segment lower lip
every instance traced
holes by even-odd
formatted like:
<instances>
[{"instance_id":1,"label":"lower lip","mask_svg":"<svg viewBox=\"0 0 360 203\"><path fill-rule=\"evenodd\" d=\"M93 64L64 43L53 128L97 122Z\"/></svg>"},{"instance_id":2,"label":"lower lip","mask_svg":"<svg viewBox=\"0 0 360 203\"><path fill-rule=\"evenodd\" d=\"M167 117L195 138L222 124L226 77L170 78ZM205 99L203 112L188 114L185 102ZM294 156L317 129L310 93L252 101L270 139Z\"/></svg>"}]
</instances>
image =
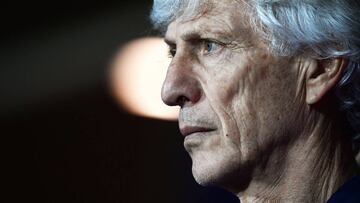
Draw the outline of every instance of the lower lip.
<instances>
[{"instance_id":1,"label":"lower lip","mask_svg":"<svg viewBox=\"0 0 360 203\"><path fill-rule=\"evenodd\" d=\"M198 145L203 141L204 137L210 136L208 135L212 132L210 131L207 132L196 132L186 136L184 140L184 143L185 147L190 147Z\"/></svg>"}]
</instances>

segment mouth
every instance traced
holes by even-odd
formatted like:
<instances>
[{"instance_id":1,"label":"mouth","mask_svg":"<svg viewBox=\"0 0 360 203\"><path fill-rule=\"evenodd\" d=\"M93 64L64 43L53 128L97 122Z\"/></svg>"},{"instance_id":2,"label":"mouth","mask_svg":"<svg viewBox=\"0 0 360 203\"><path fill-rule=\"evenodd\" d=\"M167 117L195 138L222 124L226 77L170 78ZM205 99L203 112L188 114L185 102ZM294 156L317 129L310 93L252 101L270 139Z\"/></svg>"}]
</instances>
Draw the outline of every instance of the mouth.
<instances>
[{"instance_id":1,"label":"mouth","mask_svg":"<svg viewBox=\"0 0 360 203\"><path fill-rule=\"evenodd\" d=\"M216 129L203 127L195 126L185 126L181 128L180 129L181 134L185 137L192 135L190 134L200 133L204 133L213 131Z\"/></svg>"}]
</instances>

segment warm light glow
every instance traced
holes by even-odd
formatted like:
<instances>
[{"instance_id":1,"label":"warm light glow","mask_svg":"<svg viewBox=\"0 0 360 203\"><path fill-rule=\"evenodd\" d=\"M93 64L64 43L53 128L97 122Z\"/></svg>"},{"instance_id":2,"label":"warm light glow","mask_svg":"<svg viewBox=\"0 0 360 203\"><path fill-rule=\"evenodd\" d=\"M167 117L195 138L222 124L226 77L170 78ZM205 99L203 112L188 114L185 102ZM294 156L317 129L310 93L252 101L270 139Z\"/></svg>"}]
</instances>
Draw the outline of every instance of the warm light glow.
<instances>
[{"instance_id":1,"label":"warm light glow","mask_svg":"<svg viewBox=\"0 0 360 203\"><path fill-rule=\"evenodd\" d=\"M165 77L167 68L170 62L170 59L167 55L167 46L161 38L144 38L131 42L122 49L116 57L111 72L111 84L112 90L115 96L124 108L130 112L137 115L154 118L169 120L176 120L178 115L178 107L169 107L164 104L161 99L161 87Z\"/></svg>"}]
</instances>

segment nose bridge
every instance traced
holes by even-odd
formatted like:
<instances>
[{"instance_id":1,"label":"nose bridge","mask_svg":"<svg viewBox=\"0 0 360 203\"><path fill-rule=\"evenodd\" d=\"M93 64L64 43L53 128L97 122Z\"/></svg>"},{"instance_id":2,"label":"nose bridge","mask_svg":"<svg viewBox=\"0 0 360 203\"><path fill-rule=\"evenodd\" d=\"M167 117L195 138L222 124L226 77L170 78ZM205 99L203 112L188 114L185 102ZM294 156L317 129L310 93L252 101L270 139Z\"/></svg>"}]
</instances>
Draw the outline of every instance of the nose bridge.
<instances>
[{"instance_id":1,"label":"nose bridge","mask_svg":"<svg viewBox=\"0 0 360 203\"><path fill-rule=\"evenodd\" d=\"M186 103L190 103L195 104L200 98L201 94L201 90L200 85L197 79L196 75L193 70L193 63L190 57L186 56L186 53L182 52L178 52L172 61L168 69L166 77L162 87L162 91L161 95L163 100L165 104L172 106L177 105L182 106Z\"/></svg>"}]
</instances>

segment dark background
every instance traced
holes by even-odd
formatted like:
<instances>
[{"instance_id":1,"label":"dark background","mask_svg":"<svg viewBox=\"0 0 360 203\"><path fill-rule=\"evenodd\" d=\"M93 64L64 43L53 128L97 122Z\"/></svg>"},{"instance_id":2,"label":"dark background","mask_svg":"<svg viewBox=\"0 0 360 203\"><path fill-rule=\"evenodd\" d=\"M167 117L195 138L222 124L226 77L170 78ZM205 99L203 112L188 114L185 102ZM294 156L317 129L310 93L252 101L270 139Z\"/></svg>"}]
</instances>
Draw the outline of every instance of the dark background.
<instances>
[{"instance_id":1,"label":"dark background","mask_svg":"<svg viewBox=\"0 0 360 203\"><path fill-rule=\"evenodd\" d=\"M0 116L3 158L2 164L5 190L6 202L99 202L103 203L168 202L190 203L195 202L237 202L235 197L217 188L204 188L197 185L191 174L191 161L183 147L183 140L178 131L177 123L147 119L129 115L119 107L109 93L107 74L109 61L119 47L130 40L156 34L151 28L148 18L152 1L108 1L104 3L88 1L63 1L31 2L14 1L2 3L0 13Z\"/></svg>"}]
</instances>

